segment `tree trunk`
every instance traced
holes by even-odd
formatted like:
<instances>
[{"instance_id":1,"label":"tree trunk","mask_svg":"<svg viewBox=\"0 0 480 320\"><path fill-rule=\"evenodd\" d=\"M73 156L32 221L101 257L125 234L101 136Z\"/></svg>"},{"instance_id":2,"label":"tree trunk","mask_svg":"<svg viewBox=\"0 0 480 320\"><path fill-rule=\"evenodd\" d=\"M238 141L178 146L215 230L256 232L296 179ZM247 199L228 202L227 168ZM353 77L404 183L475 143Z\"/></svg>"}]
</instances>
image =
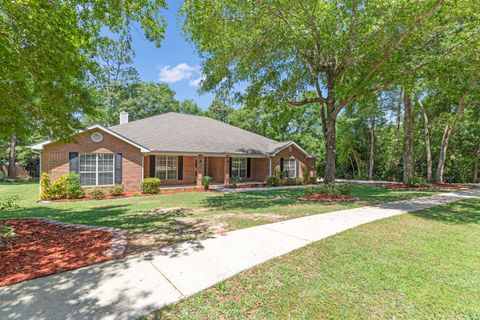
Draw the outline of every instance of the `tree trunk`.
<instances>
[{"instance_id":1,"label":"tree trunk","mask_svg":"<svg viewBox=\"0 0 480 320\"><path fill-rule=\"evenodd\" d=\"M399 140L399 134L401 122L401 100L399 99L397 107L396 119L395 136L395 146L398 146Z\"/></svg>"},{"instance_id":2,"label":"tree trunk","mask_svg":"<svg viewBox=\"0 0 480 320\"><path fill-rule=\"evenodd\" d=\"M368 176L369 180L373 180L374 166L375 158L376 140L375 131L376 121L376 117L374 113L371 118L371 127L370 148L369 168L369 172Z\"/></svg>"},{"instance_id":3,"label":"tree trunk","mask_svg":"<svg viewBox=\"0 0 480 320\"><path fill-rule=\"evenodd\" d=\"M431 149L431 144L429 130L429 121L428 116L424 107L422 103L419 99L419 104L421 108L423 114L424 122L424 131L425 147L426 151L427 171L427 181L429 182L433 182L433 165Z\"/></svg>"},{"instance_id":4,"label":"tree trunk","mask_svg":"<svg viewBox=\"0 0 480 320\"><path fill-rule=\"evenodd\" d=\"M336 158L336 119L333 115L329 114L327 118L327 124L326 122L327 127L325 133L326 161L325 167L324 182L328 184L335 183Z\"/></svg>"},{"instance_id":5,"label":"tree trunk","mask_svg":"<svg viewBox=\"0 0 480 320\"><path fill-rule=\"evenodd\" d=\"M17 178L16 177L15 162L16 164L16 146L17 140L15 136L12 136L11 138L9 155L8 174L8 178L13 179Z\"/></svg>"},{"instance_id":6,"label":"tree trunk","mask_svg":"<svg viewBox=\"0 0 480 320\"><path fill-rule=\"evenodd\" d=\"M474 183L478 183L478 172L479 170L478 157L477 155L474 161L473 171L472 178L472 182Z\"/></svg>"},{"instance_id":7,"label":"tree trunk","mask_svg":"<svg viewBox=\"0 0 480 320\"><path fill-rule=\"evenodd\" d=\"M438 164L436 174L436 183L443 183L443 179L445 163L449 140L457 121L459 116L463 115L465 104L465 100L466 92L461 98L455 114L454 115L451 124L447 122L442 139L440 151Z\"/></svg>"},{"instance_id":8,"label":"tree trunk","mask_svg":"<svg viewBox=\"0 0 480 320\"><path fill-rule=\"evenodd\" d=\"M443 183L443 178L445 163L446 155L448 147L449 139L451 135L452 131L452 127L448 123L445 128L444 133L442 139L439 157L437 169L436 174L436 183Z\"/></svg>"},{"instance_id":9,"label":"tree trunk","mask_svg":"<svg viewBox=\"0 0 480 320\"><path fill-rule=\"evenodd\" d=\"M406 90L404 93L404 138L403 153L404 183L407 185L413 185L414 171L413 141L413 107L410 95Z\"/></svg>"}]
</instances>

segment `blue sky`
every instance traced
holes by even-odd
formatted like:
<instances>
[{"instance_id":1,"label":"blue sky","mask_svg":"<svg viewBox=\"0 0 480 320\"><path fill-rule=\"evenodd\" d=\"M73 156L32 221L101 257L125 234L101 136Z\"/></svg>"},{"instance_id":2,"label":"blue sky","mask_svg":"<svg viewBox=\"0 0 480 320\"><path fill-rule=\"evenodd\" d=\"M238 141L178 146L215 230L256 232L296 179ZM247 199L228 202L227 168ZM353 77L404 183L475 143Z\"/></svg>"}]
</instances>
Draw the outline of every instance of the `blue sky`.
<instances>
[{"instance_id":1,"label":"blue sky","mask_svg":"<svg viewBox=\"0 0 480 320\"><path fill-rule=\"evenodd\" d=\"M168 83L172 89L176 91L176 99L180 101L188 99L192 99L197 102L202 109L206 109L214 98L214 94L208 94L200 95L198 92L198 83L202 76L200 65L200 59L193 45L187 42L181 31L181 27L177 23L177 14L181 1L168 1L169 8L164 13L167 23L165 38L162 42L161 47L157 48L154 44L146 40L141 29L137 26L132 27L132 32L133 48L135 52L134 62L134 66L138 71L142 80L149 81Z\"/></svg>"}]
</instances>

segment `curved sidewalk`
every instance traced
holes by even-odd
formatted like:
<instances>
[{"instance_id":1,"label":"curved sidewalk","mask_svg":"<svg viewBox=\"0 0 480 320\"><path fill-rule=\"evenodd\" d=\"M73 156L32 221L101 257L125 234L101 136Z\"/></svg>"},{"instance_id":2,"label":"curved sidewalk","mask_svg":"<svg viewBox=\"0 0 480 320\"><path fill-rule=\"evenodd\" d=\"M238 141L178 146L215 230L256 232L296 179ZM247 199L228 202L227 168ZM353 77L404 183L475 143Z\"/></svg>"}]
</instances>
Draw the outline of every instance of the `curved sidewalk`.
<instances>
[{"instance_id":1,"label":"curved sidewalk","mask_svg":"<svg viewBox=\"0 0 480 320\"><path fill-rule=\"evenodd\" d=\"M446 193L431 196L321 214L283 221L235 231L203 240L191 241L168 247L162 250L142 255L136 255L54 275L0 288L0 319L132 319L198 292L256 265L337 233L373 221L474 197L480 197L480 189Z\"/></svg>"}]
</instances>

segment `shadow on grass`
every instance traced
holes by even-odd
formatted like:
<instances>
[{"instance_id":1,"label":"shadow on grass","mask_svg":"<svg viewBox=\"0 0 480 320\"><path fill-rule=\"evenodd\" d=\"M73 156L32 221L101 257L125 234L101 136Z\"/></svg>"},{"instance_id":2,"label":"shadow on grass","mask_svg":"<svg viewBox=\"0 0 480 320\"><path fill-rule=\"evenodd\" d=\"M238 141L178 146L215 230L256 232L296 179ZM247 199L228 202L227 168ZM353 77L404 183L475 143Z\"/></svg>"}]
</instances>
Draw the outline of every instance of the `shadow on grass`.
<instances>
[{"instance_id":1,"label":"shadow on grass","mask_svg":"<svg viewBox=\"0 0 480 320\"><path fill-rule=\"evenodd\" d=\"M209 208L220 210L241 209L253 209L266 208L276 206L284 206L301 202L297 199L304 195L304 188L298 188L296 189L285 189L273 190L240 192L224 193L216 197L211 197L204 200L204 205Z\"/></svg>"},{"instance_id":2,"label":"shadow on grass","mask_svg":"<svg viewBox=\"0 0 480 320\"><path fill-rule=\"evenodd\" d=\"M204 205L210 208L219 210L242 209L255 209L266 208L276 206L284 206L301 203L305 205L305 202L299 201L299 197L305 196L305 188L295 188L293 189L263 190L256 191L224 193L222 196L208 198L204 200ZM360 198L360 201L365 201L369 204L374 204L410 198L418 196L426 196L434 194L432 191L394 191L379 187L363 186L352 186L351 194ZM318 203L326 206L328 203ZM315 187L313 192L318 192Z\"/></svg>"},{"instance_id":3,"label":"shadow on grass","mask_svg":"<svg viewBox=\"0 0 480 320\"><path fill-rule=\"evenodd\" d=\"M410 213L415 216L423 219L432 220L449 223L456 224L480 224L480 200L469 200L461 202L443 206L426 209L416 212Z\"/></svg>"},{"instance_id":4,"label":"shadow on grass","mask_svg":"<svg viewBox=\"0 0 480 320\"><path fill-rule=\"evenodd\" d=\"M190 218L193 215L190 210L182 208L169 209L154 209L140 215L160 215L165 218L161 224L157 224L156 228L152 232L146 233L142 232L136 233L131 233L129 237L129 253L138 252L143 252L149 250L154 250L159 252L164 255L168 255L172 257L178 256L185 249L197 251L204 248L198 240L206 238L211 234L209 225L198 219ZM181 242L185 242L183 250L176 244Z\"/></svg>"}]
</instances>

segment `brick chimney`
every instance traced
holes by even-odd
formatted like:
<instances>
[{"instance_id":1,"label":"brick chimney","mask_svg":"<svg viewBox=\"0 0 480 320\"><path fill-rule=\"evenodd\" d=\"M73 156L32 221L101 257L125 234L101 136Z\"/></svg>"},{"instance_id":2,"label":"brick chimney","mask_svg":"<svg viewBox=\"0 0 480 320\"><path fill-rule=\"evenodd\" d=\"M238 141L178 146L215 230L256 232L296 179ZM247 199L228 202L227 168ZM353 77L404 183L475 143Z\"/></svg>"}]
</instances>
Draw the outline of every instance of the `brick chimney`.
<instances>
[{"instance_id":1,"label":"brick chimney","mask_svg":"<svg viewBox=\"0 0 480 320\"><path fill-rule=\"evenodd\" d=\"M126 111L121 111L120 114L120 119L119 123L120 125L125 124L129 122L129 113Z\"/></svg>"}]
</instances>

